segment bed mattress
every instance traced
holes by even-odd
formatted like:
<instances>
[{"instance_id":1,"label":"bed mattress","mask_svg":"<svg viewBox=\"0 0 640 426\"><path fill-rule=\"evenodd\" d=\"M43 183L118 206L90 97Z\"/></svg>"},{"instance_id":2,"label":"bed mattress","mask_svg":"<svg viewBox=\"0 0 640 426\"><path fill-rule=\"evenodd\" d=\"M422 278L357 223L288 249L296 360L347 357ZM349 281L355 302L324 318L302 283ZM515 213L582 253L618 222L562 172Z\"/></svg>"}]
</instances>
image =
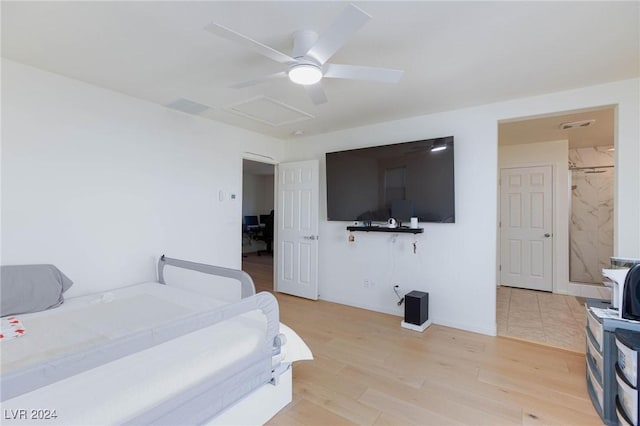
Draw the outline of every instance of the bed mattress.
<instances>
[{"instance_id":1,"label":"bed mattress","mask_svg":"<svg viewBox=\"0 0 640 426\"><path fill-rule=\"evenodd\" d=\"M101 294L67 299L64 304L56 309L18 316L26 329L26 335L3 346L1 366L3 374L44 360L75 352L91 345L104 343L117 338L195 313L223 306L225 303L209 297L197 297L186 291L150 282L119 289Z\"/></svg>"},{"instance_id":2,"label":"bed mattress","mask_svg":"<svg viewBox=\"0 0 640 426\"><path fill-rule=\"evenodd\" d=\"M74 425L81 424L172 423L171 412L181 413L180 423L195 423L208 418L257 387L269 381L273 364L310 358L310 352L299 337L287 327L280 329L288 334L289 360L282 354L272 354L265 340L273 331L263 311L252 310L211 325L203 321L214 312L232 311L233 304L158 283L143 283L102 294L68 299L63 305L50 311L18 316L27 330L24 336L2 344L3 395L8 376L20 377L20 373L39 368L36 383L43 376L54 376L61 370L78 365L79 369L25 393L17 390L2 402L4 412L15 413L26 409L55 410L55 416L42 423ZM121 342L136 346L138 335L148 338L160 338L160 342L120 357ZM109 360L93 368L81 368L85 359L96 355L96 348L100 348L98 358ZM198 408L188 420L178 408L190 401ZM5 419L2 424L26 424L24 419ZM163 341L162 336L168 324L174 336ZM79 362L68 363L69 358ZM195 400L205 397L200 403Z\"/></svg>"}]
</instances>

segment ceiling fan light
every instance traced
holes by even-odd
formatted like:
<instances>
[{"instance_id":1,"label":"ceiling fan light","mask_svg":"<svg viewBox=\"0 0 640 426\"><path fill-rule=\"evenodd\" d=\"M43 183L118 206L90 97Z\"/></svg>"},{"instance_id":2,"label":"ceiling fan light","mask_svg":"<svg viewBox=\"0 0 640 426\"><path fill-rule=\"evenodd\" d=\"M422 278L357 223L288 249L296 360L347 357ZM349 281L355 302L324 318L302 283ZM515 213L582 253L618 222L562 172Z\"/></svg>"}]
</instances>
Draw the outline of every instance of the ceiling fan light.
<instances>
[{"instance_id":1,"label":"ceiling fan light","mask_svg":"<svg viewBox=\"0 0 640 426\"><path fill-rule=\"evenodd\" d=\"M316 83L320 81L322 77L322 72L320 68L314 65L308 64L301 64L291 67L288 74L290 80L294 83L304 85L311 85Z\"/></svg>"}]
</instances>

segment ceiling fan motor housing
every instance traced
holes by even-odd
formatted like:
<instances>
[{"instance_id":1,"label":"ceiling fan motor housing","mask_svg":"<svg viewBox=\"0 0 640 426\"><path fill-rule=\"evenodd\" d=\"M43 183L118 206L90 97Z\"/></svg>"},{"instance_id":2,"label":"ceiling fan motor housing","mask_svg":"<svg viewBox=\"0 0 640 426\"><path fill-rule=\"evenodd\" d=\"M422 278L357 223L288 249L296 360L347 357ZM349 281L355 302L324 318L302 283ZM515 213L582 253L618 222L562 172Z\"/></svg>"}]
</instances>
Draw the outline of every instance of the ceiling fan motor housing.
<instances>
[{"instance_id":1,"label":"ceiling fan motor housing","mask_svg":"<svg viewBox=\"0 0 640 426\"><path fill-rule=\"evenodd\" d=\"M305 58L305 57L311 48L316 42L318 39L318 35L315 31L311 30L298 30L293 33L293 44L292 57L297 60Z\"/></svg>"}]
</instances>

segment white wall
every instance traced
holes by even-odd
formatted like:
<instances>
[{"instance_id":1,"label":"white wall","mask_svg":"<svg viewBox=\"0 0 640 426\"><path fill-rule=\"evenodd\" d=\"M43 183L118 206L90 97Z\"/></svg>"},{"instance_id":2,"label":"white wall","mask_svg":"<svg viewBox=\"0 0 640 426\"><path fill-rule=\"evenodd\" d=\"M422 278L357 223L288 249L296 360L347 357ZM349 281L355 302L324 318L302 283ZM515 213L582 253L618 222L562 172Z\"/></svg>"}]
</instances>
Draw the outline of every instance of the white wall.
<instances>
[{"instance_id":1,"label":"white wall","mask_svg":"<svg viewBox=\"0 0 640 426\"><path fill-rule=\"evenodd\" d=\"M456 224L423 223L424 234L399 234L395 240L392 233L355 233L355 243L348 243L347 222L330 222L321 219L319 251L319 288L320 298L379 311L402 315L404 307L398 307L392 286L398 284L402 291L420 290L430 292L430 316L436 323L495 335L495 255L487 254L491 250L495 251L495 230L497 178L497 127L495 119L480 107L472 114L462 111L432 115L333 133L296 142L298 158L319 158L324 166L324 152L342 149L454 135L455 139L455 184ZM320 218L326 218L326 195L324 169L321 165ZM417 241L417 252L413 254L412 245ZM364 288L364 279L374 284ZM487 200L493 200L493 205L488 205Z\"/></svg>"},{"instance_id":2,"label":"white wall","mask_svg":"<svg viewBox=\"0 0 640 426\"><path fill-rule=\"evenodd\" d=\"M498 160L497 149L498 121L607 105L617 105L617 157L616 255L632 257L640 256L640 158L640 79L634 79L585 88L384 123L290 141L286 150L286 159L291 161L314 158L321 159L321 217L326 218L326 189L324 185L324 153L336 150L453 135L455 139L456 199L456 224L423 224L426 233L417 236L418 253L414 255L411 250L412 236L399 235L394 244L389 234L358 233L354 244L348 243L345 222L320 221L320 260L319 285L320 298L383 312L402 314L402 308L397 307L391 286L397 283L404 291L421 290L430 292L430 316L436 323L495 335L496 236ZM365 279L375 282L375 288L362 286Z\"/></svg>"},{"instance_id":3,"label":"white wall","mask_svg":"<svg viewBox=\"0 0 640 426\"><path fill-rule=\"evenodd\" d=\"M2 65L2 264L54 263L76 283L69 294L83 294L132 283L155 279L155 262L161 253L174 257L238 268L241 263L241 187L243 150L280 158L283 142L217 123L19 64L5 59ZM235 200L230 199L231 192L238 196Z\"/></svg>"},{"instance_id":4,"label":"white wall","mask_svg":"<svg viewBox=\"0 0 640 426\"><path fill-rule=\"evenodd\" d=\"M243 217L247 215L255 215L259 214L260 194L260 180L258 175L243 173L242 192L243 196L242 213Z\"/></svg>"},{"instance_id":5,"label":"white wall","mask_svg":"<svg viewBox=\"0 0 640 426\"><path fill-rule=\"evenodd\" d=\"M554 209L553 222L553 293L568 294L569 272L569 237L568 223L569 219L568 207L569 179L568 165L568 140L563 140L515 145L499 146L499 168L505 168L522 167L544 165L551 165L553 172L553 192L552 197ZM499 264L500 256L498 247L497 258Z\"/></svg>"},{"instance_id":6,"label":"white wall","mask_svg":"<svg viewBox=\"0 0 640 426\"><path fill-rule=\"evenodd\" d=\"M259 210L260 214L268 214L274 209L275 197L274 186L275 182L274 179L274 175L263 175L260 177L261 193L261 201L259 205Z\"/></svg>"},{"instance_id":7,"label":"white wall","mask_svg":"<svg viewBox=\"0 0 640 426\"><path fill-rule=\"evenodd\" d=\"M346 130L285 143L182 113L5 60L2 65L2 263L55 263L77 283L71 292L83 293L155 278L154 262L159 253L232 267L240 267L241 198L231 201L228 194L241 192L243 151L255 152L278 160L323 159L326 151L453 135L455 139L456 197L456 224L423 224L425 233L416 237L418 252L412 253L413 236L399 235L394 243L390 234L358 233L354 244L347 243L346 223L321 221L320 228L320 298L400 315L391 286L398 283L404 291L421 290L430 292L430 317L437 323L495 335L497 160L497 123L501 120L607 105L617 105L616 162L617 166L615 250L617 256L640 257L640 96L640 80L636 79ZM321 184L321 216L326 218L325 187ZM364 289L364 278L376 284ZM218 191L223 190L224 201L218 201Z\"/></svg>"},{"instance_id":8,"label":"white wall","mask_svg":"<svg viewBox=\"0 0 640 426\"><path fill-rule=\"evenodd\" d=\"M269 214L274 207L274 175L260 175L248 173L243 173L243 198L242 215L252 215Z\"/></svg>"}]
</instances>

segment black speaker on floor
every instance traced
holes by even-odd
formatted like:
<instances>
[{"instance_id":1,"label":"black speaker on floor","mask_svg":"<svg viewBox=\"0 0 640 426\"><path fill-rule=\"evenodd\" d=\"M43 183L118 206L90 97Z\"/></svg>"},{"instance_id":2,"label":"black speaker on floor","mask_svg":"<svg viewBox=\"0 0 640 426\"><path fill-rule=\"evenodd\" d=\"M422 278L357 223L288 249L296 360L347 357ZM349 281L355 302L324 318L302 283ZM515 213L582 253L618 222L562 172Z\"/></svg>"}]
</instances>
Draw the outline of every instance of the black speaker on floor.
<instances>
[{"instance_id":1,"label":"black speaker on floor","mask_svg":"<svg viewBox=\"0 0 640 426\"><path fill-rule=\"evenodd\" d=\"M414 290L405 295L405 312L404 321L407 323L419 326L425 323L428 319L428 308L429 294L424 292Z\"/></svg>"}]
</instances>

